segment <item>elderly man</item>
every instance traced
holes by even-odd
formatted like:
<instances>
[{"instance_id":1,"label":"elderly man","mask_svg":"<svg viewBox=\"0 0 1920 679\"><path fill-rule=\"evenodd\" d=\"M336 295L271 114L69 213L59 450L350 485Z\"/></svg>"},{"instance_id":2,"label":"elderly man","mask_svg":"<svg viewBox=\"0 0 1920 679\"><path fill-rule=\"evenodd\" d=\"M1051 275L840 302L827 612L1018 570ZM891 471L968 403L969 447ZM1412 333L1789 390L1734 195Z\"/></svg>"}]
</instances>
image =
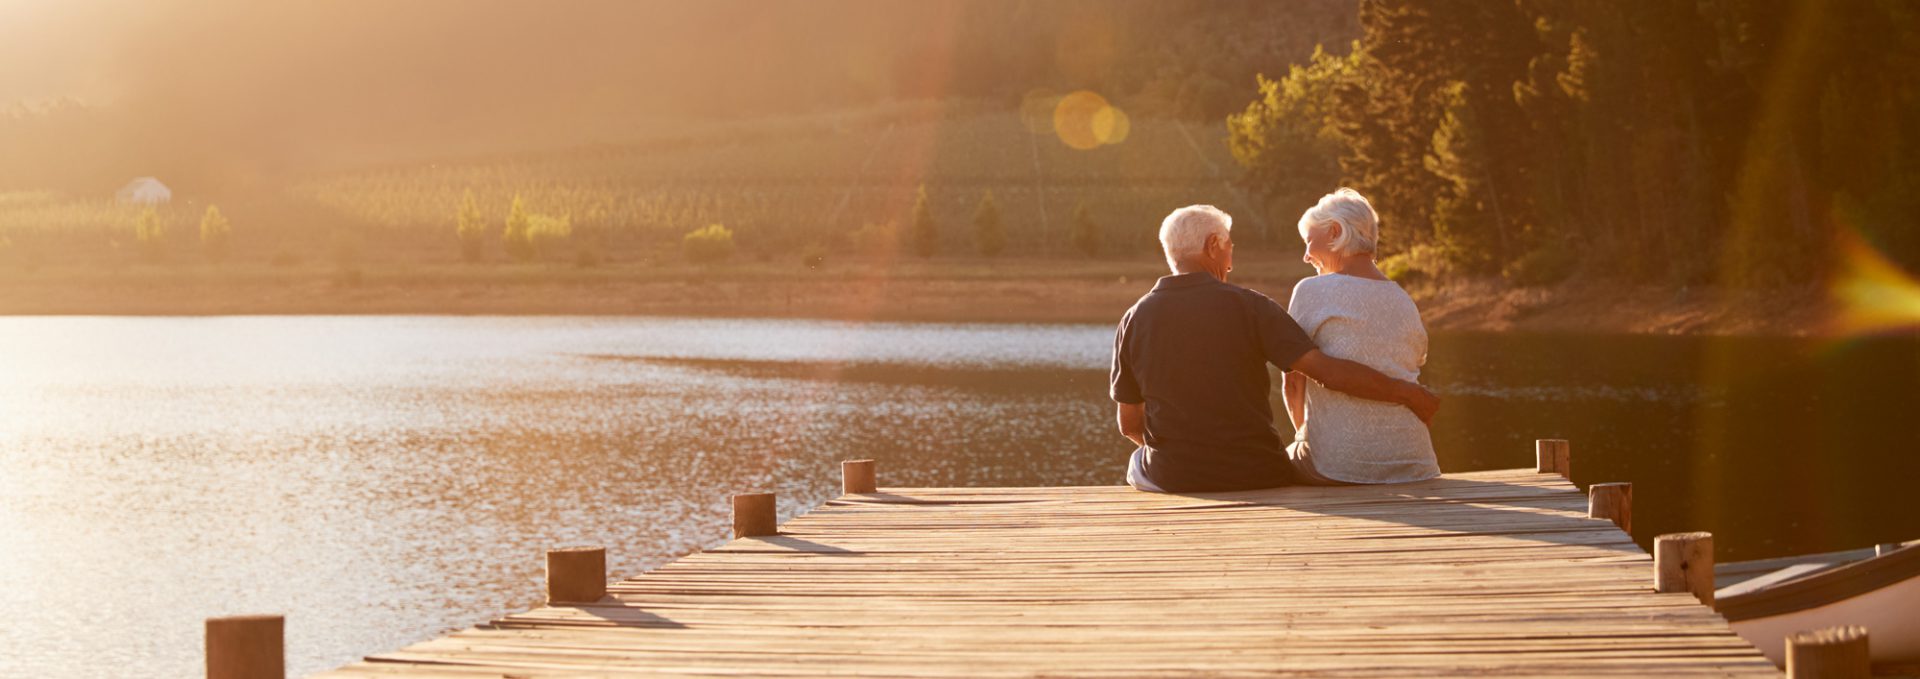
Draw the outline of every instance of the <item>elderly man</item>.
<instances>
[{"instance_id":1,"label":"elderly man","mask_svg":"<svg viewBox=\"0 0 1920 679\"><path fill-rule=\"evenodd\" d=\"M1402 404L1428 422L1440 405L1437 397L1417 384L1389 378L1364 365L1324 355L1280 305L1263 294L1225 282L1232 267L1231 217L1213 206L1197 205L1177 209L1162 222L1159 236L1173 275L1164 277L1123 316L1116 334L1110 389L1121 433L1136 444L1126 478L1135 489L1162 492L1206 492L1276 487L1291 482L1291 466L1281 447L1268 398L1270 383L1265 363L1301 373L1330 389L1366 399Z\"/></svg>"}]
</instances>

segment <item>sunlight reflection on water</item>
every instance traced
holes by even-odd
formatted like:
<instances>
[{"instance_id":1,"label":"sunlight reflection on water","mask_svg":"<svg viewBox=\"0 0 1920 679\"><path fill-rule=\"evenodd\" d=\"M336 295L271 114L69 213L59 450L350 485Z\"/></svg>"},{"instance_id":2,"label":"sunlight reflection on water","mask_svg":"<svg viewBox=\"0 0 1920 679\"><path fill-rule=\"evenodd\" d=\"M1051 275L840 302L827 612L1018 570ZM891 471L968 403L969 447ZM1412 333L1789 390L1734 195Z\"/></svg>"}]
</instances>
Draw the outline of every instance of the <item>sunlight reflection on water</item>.
<instances>
[{"instance_id":1,"label":"sunlight reflection on water","mask_svg":"<svg viewBox=\"0 0 1920 679\"><path fill-rule=\"evenodd\" d=\"M397 317L77 318L0 318L0 583L0 675L119 676L136 664L161 677L198 674L203 617L252 612L286 612L290 671L314 672L537 603L545 548L606 544L612 574L631 574L724 539L727 492L777 491L783 518L817 505L837 493L839 459L877 458L883 486L1118 484L1128 445L1113 433L1105 380L1113 329L1104 325L857 324L787 320ZM1889 506L1897 479L1916 476L1914 446L1912 430L1872 425L1908 406L1883 394L1912 392L1919 353L1906 344L1813 356L1791 342L1437 336L1426 380L1449 398L1433 436L1445 470L1530 466L1532 437L1574 438L1580 481L1634 480L1639 540L1667 530L1711 529L1727 554L1759 556L1913 536L1920 520ZM1694 367L1704 351L1725 351L1750 372L1731 384L1698 384ZM1699 445L1703 411L1758 425ZM1726 476L1688 476L1687 458L1728 461Z\"/></svg>"},{"instance_id":2,"label":"sunlight reflection on water","mask_svg":"<svg viewBox=\"0 0 1920 679\"><path fill-rule=\"evenodd\" d=\"M113 676L136 663L168 676L196 673L202 617L247 612L286 612L290 669L303 674L536 603L543 549L570 544L607 544L613 573L633 573L724 537L726 492L759 487L780 492L784 516L832 497L839 458L877 456L890 484L1111 483L1097 458L1115 447L1085 391L1104 388L1098 380L1045 382L1061 368L1102 366L1111 330L1084 326L858 325L826 322L663 319L285 318L0 318L0 581L32 584L0 589L0 608L14 613L0 628L0 674L58 667L77 675ZM1038 371L1042 382L986 395L908 380L851 381L744 376L667 361L607 360L619 356L764 361L864 361L953 368L1020 366ZM1028 460L1036 441L1084 441L1048 449L1051 460Z\"/></svg>"}]
</instances>

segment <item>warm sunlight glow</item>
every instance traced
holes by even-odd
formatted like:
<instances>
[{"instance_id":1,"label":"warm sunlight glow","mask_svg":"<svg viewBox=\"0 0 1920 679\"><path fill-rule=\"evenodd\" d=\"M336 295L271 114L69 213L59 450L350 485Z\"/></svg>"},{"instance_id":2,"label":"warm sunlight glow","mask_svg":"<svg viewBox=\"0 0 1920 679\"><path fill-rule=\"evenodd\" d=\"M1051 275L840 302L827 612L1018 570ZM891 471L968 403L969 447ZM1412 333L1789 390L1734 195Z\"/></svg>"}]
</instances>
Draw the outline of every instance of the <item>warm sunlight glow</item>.
<instances>
[{"instance_id":1,"label":"warm sunlight glow","mask_svg":"<svg viewBox=\"0 0 1920 679\"><path fill-rule=\"evenodd\" d=\"M1840 268L1829 291L1837 311L1829 334L1839 337L1906 331L1920 328L1920 281L1901 269L1857 235L1847 231L1840 241Z\"/></svg>"}]
</instances>

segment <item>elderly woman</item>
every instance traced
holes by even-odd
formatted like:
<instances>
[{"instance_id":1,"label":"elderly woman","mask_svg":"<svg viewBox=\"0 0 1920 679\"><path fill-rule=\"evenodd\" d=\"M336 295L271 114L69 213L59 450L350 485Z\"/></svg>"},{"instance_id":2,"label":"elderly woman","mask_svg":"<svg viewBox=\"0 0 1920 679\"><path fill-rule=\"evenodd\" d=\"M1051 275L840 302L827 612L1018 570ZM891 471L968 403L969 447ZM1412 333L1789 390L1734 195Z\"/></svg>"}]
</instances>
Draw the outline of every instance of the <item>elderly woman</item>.
<instances>
[{"instance_id":1,"label":"elderly woman","mask_svg":"<svg viewBox=\"0 0 1920 679\"><path fill-rule=\"evenodd\" d=\"M1320 274L1298 282L1287 311L1325 354L1365 364L1389 377L1415 383L1426 357L1429 340L1415 305L1407 293L1381 273L1373 261L1379 236L1377 216L1367 199L1351 189L1341 188L1323 198L1301 216L1298 227L1306 247L1304 258ZM1408 482L1436 477L1439 472L1427 427L1414 413L1394 403L1367 400L1328 389L1295 371L1283 375L1285 403L1297 436L1287 449L1297 482L1323 485Z\"/></svg>"}]
</instances>

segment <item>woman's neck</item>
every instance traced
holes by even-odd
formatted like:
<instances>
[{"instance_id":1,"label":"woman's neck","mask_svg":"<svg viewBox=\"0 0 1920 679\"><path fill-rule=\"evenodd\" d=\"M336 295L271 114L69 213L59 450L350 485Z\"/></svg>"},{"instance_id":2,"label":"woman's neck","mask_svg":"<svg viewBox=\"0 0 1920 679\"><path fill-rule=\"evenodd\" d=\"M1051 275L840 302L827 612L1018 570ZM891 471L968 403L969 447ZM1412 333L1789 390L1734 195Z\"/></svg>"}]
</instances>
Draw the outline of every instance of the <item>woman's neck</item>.
<instances>
[{"instance_id":1,"label":"woman's neck","mask_svg":"<svg viewBox=\"0 0 1920 679\"><path fill-rule=\"evenodd\" d=\"M1386 276L1376 267L1372 253L1357 254L1339 257L1332 262L1328 262L1329 266L1321 273L1327 274L1340 274L1363 278L1378 280L1388 280Z\"/></svg>"}]
</instances>

